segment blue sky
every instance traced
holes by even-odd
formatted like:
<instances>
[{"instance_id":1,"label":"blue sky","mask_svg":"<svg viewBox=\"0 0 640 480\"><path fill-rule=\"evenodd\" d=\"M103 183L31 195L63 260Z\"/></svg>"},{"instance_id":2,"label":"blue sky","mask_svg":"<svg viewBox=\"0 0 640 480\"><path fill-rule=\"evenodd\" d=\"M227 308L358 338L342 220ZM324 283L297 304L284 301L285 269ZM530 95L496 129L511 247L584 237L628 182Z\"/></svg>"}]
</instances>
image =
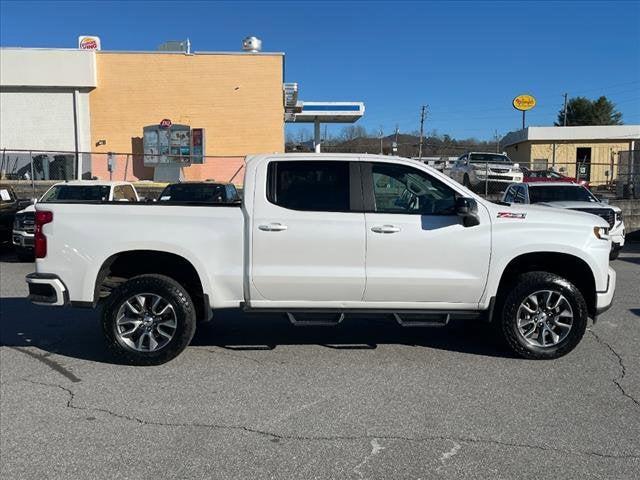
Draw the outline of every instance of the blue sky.
<instances>
[{"instance_id":1,"label":"blue sky","mask_svg":"<svg viewBox=\"0 0 640 480\"><path fill-rule=\"evenodd\" d=\"M263 50L286 52L286 80L299 82L301 100L364 100L367 111L361 123L368 129L392 133L397 125L406 132L418 129L420 104L430 105L425 129L458 137L492 138L496 129L501 135L520 127L521 117L511 106L512 97L521 93L534 94L539 105L527 114L528 125L552 125L565 93L594 97L605 94L617 104L626 123L640 123L640 1L509 2L233 2L88 2L12 2L0 1L0 43L4 46L45 47L75 47L77 34L93 34L101 36L103 50L154 50L163 40L190 38L195 51L238 50L243 37L251 33L263 39Z\"/></svg>"}]
</instances>

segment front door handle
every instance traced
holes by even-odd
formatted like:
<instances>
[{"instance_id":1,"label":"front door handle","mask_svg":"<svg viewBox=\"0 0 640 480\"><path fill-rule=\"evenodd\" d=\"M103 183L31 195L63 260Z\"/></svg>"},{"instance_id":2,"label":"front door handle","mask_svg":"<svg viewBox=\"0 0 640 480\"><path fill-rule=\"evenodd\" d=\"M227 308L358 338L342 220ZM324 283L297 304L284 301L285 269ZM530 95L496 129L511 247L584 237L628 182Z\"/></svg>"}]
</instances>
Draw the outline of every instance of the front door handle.
<instances>
[{"instance_id":1,"label":"front door handle","mask_svg":"<svg viewBox=\"0 0 640 480\"><path fill-rule=\"evenodd\" d=\"M269 224L263 224L258 226L259 229L263 231L274 232L287 230L287 226L280 223L271 223Z\"/></svg>"},{"instance_id":2,"label":"front door handle","mask_svg":"<svg viewBox=\"0 0 640 480\"><path fill-rule=\"evenodd\" d=\"M392 233L396 233L401 231L401 228L397 226L393 225L383 225L381 226L375 226L371 228L372 231L376 233L381 233L385 234Z\"/></svg>"}]
</instances>

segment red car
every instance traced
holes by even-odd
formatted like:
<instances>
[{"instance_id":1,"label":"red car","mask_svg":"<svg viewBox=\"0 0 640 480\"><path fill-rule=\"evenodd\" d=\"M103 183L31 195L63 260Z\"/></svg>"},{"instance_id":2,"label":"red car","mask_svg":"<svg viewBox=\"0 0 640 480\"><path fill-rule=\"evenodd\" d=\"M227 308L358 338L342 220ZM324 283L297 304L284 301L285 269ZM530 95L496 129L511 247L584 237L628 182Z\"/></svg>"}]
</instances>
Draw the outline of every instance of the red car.
<instances>
[{"instance_id":1,"label":"red car","mask_svg":"<svg viewBox=\"0 0 640 480\"><path fill-rule=\"evenodd\" d=\"M542 182L559 182L576 183L589 188L589 182L585 180L578 180L573 177L569 177L550 169L548 170L531 170L525 167L521 167L523 174L523 183Z\"/></svg>"}]
</instances>

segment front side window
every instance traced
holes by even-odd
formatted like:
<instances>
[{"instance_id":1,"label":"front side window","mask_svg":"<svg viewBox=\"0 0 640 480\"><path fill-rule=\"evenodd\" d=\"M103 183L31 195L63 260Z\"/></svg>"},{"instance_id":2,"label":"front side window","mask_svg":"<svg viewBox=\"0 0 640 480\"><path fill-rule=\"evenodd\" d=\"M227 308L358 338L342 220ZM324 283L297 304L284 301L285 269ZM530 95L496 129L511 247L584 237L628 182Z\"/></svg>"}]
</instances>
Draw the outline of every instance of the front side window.
<instances>
[{"instance_id":1,"label":"front side window","mask_svg":"<svg viewBox=\"0 0 640 480\"><path fill-rule=\"evenodd\" d=\"M349 162L337 161L278 161L269 163L268 170L267 199L272 203L287 209L309 211L348 212L350 208L349 169Z\"/></svg>"},{"instance_id":2,"label":"front side window","mask_svg":"<svg viewBox=\"0 0 640 480\"><path fill-rule=\"evenodd\" d=\"M455 215L456 195L455 191L443 183L426 173L411 167L403 165L379 163L372 163L373 189L376 213L389 213L435 215Z\"/></svg>"},{"instance_id":3,"label":"front side window","mask_svg":"<svg viewBox=\"0 0 640 480\"><path fill-rule=\"evenodd\" d=\"M519 187L515 187L515 192L514 203L525 203L525 190L523 186L517 186Z\"/></svg>"}]
</instances>

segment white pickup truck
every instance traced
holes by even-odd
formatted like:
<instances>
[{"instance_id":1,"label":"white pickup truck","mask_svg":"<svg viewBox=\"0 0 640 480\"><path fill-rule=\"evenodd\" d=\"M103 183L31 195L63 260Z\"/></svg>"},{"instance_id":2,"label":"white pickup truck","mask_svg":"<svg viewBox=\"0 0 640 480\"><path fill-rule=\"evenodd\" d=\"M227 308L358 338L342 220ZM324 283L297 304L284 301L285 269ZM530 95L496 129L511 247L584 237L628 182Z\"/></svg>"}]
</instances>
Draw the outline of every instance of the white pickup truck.
<instances>
[{"instance_id":1,"label":"white pickup truck","mask_svg":"<svg viewBox=\"0 0 640 480\"><path fill-rule=\"evenodd\" d=\"M404 326L444 325L452 318L464 317L492 323L517 355L534 359L556 358L572 350L581 341L589 317L594 318L611 305L617 275L609 265L610 242L606 220L586 213L528 205L499 205L486 201L448 177L416 161L394 157L350 154L274 154L247 157L243 201L237 204L180 205L169 202L142 204L107 202L92 205L57 202L36 205L36 271L26 277L32 302L40 304L103 307L102 320L107 343L124 362L143 365L160 364L176 356L190 344L197 322L209 320L216 309L239 308L253 312L281 312L297 325L336 324L351 312L388 316Z\"/></svg>"}]
</instances>

